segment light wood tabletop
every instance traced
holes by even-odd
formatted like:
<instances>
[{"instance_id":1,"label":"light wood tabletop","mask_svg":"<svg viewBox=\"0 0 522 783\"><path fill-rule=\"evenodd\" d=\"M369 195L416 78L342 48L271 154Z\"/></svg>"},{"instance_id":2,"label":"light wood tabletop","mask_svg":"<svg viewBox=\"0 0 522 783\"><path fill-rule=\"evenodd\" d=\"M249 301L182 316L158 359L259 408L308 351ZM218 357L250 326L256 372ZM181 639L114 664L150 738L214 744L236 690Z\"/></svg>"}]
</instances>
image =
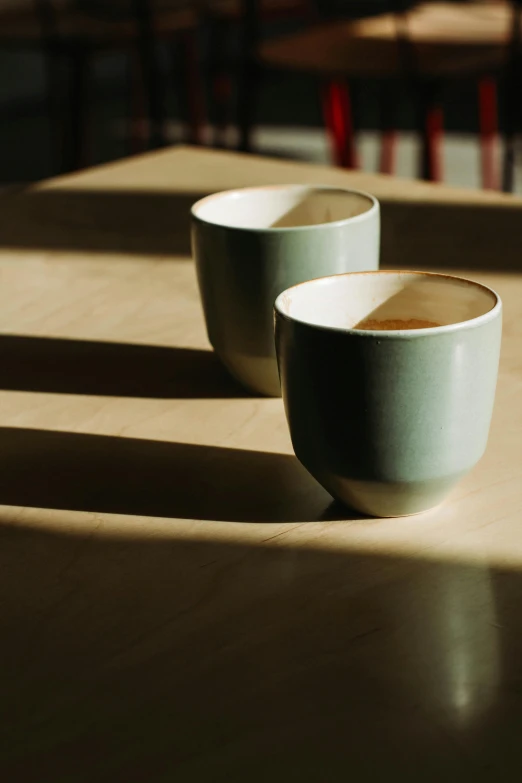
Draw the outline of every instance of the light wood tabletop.
<instances>
[{"instance_id":1,"label":"light wood tabletop","mask_svg":"<svg viewBox=\"0 0 522 783\"><path fill-rule=\"evenodd\" d=\"M3 781L50 783L229 783L429 781L515 781L522 772L519 744L522 711L522 200L494 193L471 192L296 163L178 148L80 173L1 199L0 239L0 776ZM384 259L388 264L461 270L497 289L505 303L504 343L495 413L487 455L441 508L418 517L384 520L364 519L333 503L293 457L281 400L250 397L224 374L208 347L188 245L188 206L198 195L229 187L270 182L320 182L366 188L382 199Z\"/></svg>"}]
</instances>

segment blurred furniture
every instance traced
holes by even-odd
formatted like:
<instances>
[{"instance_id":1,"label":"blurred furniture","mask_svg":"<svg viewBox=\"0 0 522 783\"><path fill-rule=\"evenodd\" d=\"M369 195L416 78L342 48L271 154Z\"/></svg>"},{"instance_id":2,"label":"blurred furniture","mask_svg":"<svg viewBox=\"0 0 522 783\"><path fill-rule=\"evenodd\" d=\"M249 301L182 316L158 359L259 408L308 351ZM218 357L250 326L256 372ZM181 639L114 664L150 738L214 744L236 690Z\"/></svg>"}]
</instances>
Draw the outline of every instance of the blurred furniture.
<instances>
[{"instance_id":1,"label":"blurred furniture","mask_svg":"<svg viewBox=\"0 0 522 783\"><path fill-rule=\"evenodd\" d=\"M53 121L53 138L61 170L72 170L87 164L89 86L94 58L98 53L119 50L127 52L130 76L129 105L129 134L132 152L139 151L144 118L147 129L148 146L155 147L165 144L165 96L167 88L167 76L159 61L157 41L169 46L174 61L168 79L173 81L185 110L189 128L187 139L193 143L201 141L202 107L202 86L199 79L196 43L199 15L198 5L190 0L52 0L33 0L11 3L3 7L0 3L0 43L10 45L30 42L42 46L45 53L51 117Z\"/></svg>"},{"instance_id":2,"label":"blurred furniture","mask_svg":"<svg viewBox=\"0 0 522 783\"><path fill-rule=\"evenodd\" d=\"M504 102L505 106L503 114L504 127L503 189L507 192L512 192L514 185L515 159L515 149L516 133L522 133L522 0L512 0L513 10L511 25L511 38L509 48L509 53L504 82L505 94Z\"/></svg>"},{"instance_id":3,"label":"blurred furniture","mask_svg":"<svg viewBox=\"0 0 522 783\"><path fill-rule=\"evenodd\" d=\"M521 390L522 199L494 192L456 190L434 184L200 149L162 151L54 180L2 201L0 228L0 455L0 669L2 673L0 777L8 783L258 783L504 782L515 781L520 767L522 534ZM226 188L287 182L318 183L373 191L382 202L384 260L403 266L447 262L448 270L473 269L473 277L496 288L504 300L505 328L493 426L486 455L445 504L419 517L381 520L360 518L331 500L294 458L281 401L248 396L223 373L207 341L188 244L189 205L200 195Z\"/></svg>"},{"instance_id":4,"label":"blurred furniture","mask_svg":"<svg viewBox=\"0 0 522 783\"><path fill-rule=\"evenodd\" d=\"M479 86L479 114L482 154L482 173L484 187L496 187L497 181L494 148L496 132L496 87L494 79L506 66L512 26L512 7L507 3L448 3L430 2L402 10L401 0L389 0L392 12L354 21L337 20L314 25L307 29L275 40L261 41L259 19L255 9L255 0L245 0L245 38L252 54L251 59L271 68L288 69L316 74L326 81L325 120L332 136L335 160L338 164L351 167L357 163L347 79L358 77L378 77L385 84L390 78L407 83L413 97L422 144L420 173L423 178L438 179L442 177L440 147L442 126L441 91L457 79L475 79ZM394 112L384 86L383 119L384 129L380 168L384 173L393 171ZM240 101L250 106L242 113L246 119L241 128L241 148L249 149L256 82L253 78L244 88Z\"/></svg>"},{"instance_id":5,"label":"blurred furniture","mask_svg":"<svg viewBox=\"0 0 522 783\"><path fill-rule=\"evenodd\" d=\"M250 89L257 76L257 67L250 56L254 43L256 27L261 24L303 22L308 23L317 17L314 0L255 0L255 6L242 0L204 0L207 19L210 23L209 71L211 76L211 99L213 111L214 129L213 146L224 147L227 143L227 130L234 118L232 107L235 89L237 91L236 100L238 121L242 126L249 121L248 117L242 117L244 112L250 113L251 102L242 100L243 92ZM233 77L234 71L237 78Z\"/></svg>"}]
</instances>

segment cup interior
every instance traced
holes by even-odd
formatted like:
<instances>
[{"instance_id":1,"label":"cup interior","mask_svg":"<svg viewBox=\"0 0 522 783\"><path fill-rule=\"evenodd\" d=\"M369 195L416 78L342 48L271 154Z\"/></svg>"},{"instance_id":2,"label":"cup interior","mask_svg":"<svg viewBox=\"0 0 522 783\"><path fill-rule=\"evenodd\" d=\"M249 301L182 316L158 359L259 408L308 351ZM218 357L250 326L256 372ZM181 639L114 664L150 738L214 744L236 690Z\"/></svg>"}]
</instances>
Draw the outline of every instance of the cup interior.
<instances>
[{"instance_id":1,"label":"cup interior","mask_svg":"<svg viewBox=\"0 0 522 783\"><path fill-rule=\"evenodd\" d=\"M283 229L303 227L325 224L351 219L362 215L375 207L376 203L370 196L359 192L335 188L295 185L297 186L275 186L243 189L214 194L198 201L192 208L192 213L195 217L208 223L234 228L251 229Z\"/></svg>"},{"instance_id":2,"label":"cup interior","mask_svg":"<svg viewBox=\"0 0 522 783\"><path fill-rule=\"evenodd\" d=\"M475 319L493 310L499 301L497 295L491 290L475 282L451 276L417 272L379 272L353 273L314 280L297 285L282 293L276 301L276 310L292 319L321 327L337 329L366 329L378 331L394 331L445 326Z\"/></svg>"}]
</instances>

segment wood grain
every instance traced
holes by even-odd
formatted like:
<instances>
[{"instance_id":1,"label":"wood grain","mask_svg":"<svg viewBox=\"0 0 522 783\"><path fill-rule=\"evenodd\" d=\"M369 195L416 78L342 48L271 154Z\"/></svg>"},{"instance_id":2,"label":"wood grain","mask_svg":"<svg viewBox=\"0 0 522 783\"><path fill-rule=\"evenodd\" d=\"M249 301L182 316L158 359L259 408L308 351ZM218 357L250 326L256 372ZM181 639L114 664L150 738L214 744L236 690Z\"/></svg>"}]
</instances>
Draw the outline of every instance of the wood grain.
<instances>
[{"instance_id":1,"label":"wood grain","mask_svg":"<svg viewBox=\"0 0 522 783\"><path fill-rule=\"evenodd\" d=\"M311 781L461 781L515 780L519 774L522 547L521 433L522 429L522 275L514 269L520 199L220 153L177 149L63 178L1 203L0 254L0 771L3 780L41 783ZM450 259L499 291L505 303L505 337L493 429L487 455L442 508L412 519L365 520L334 504L293 458L281 401L248 396L221 372L206 342L193 265L185 254L187 220L175 211L199 192L270 181L321 182L366 187L382 197L385 220L397 219L399 248L420 247L419 266L436 258L430 247L460 247ZM480 248L487 221L490 255ZM447 219L451 237L437 236ZM467 209L467 222L452 217ZM512 268L502 272L506 255Z\"/></svg>"}]
</instances>

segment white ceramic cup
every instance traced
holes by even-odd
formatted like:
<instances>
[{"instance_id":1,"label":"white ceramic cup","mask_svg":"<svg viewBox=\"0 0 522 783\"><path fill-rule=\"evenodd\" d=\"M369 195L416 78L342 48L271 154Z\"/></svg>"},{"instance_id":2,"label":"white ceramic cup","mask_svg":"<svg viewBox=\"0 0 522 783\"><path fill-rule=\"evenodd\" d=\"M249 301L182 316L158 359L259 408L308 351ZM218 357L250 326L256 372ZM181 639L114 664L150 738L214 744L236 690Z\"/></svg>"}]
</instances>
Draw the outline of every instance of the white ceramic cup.
<instances>
[{"instance_id":1,"label":"white ceramic cup","mask_svg":"<svg viewBox=\"0 0 522 783\"><path fill-rule=\"evenodd\" d=\"M478 283L457 277L422 272L380 271L333 276L302 283L282 293L276 301L276 340L284 402L295 453L312 475L336 498L363 513L378 516L399 516L417 513L440 504L456 483L479 461L486 447L495 394L502 331L502 305L497 293Z\"/></svg>"},{"instance_id":2,"label":"white ceramic cup","mask_svg":"<svg viewBox=\"0 0 522 783\"><path fill-rule=\"evenodd\" d=\"M224 365L248 389L264 395L280 396L280 389L273 333L273 305L278 294L288 287L310 279L343 272L378 269L379 259L380 227L379 205L375 198L364 193L336 188L301 185L284 185L243 189L215 194L198 201L192 208L192 244L209 340Z\"/></svg>"}]
</instances>

